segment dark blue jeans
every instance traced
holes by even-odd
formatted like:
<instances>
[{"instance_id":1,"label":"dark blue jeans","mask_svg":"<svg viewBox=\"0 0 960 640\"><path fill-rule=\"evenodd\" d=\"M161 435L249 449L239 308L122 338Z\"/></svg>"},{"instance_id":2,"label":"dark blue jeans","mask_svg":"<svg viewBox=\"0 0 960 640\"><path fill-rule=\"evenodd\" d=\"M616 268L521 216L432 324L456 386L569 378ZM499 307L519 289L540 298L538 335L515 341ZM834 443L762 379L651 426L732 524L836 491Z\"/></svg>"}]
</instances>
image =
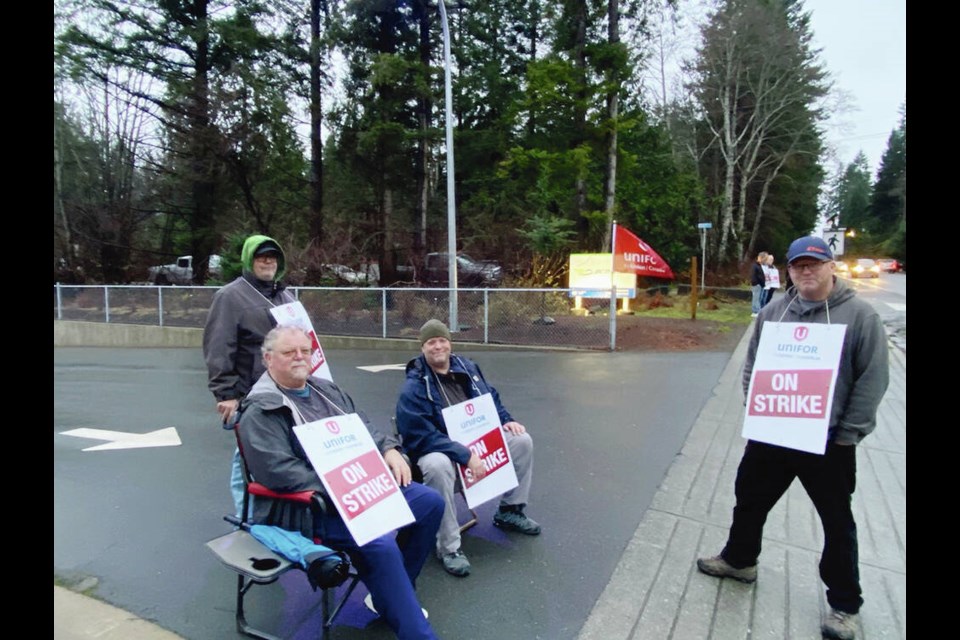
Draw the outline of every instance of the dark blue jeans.
<instances>
[{"instance_id":1,"label":"dark blue jeans","mask_svg":"<svg viewBox=\"0 0 960 640\"><path fill-rule=\"evenodd\" d=\"M762 285L752 285L752 313L756 314L760 311L761 307L761 301L764 289Z\"/></svg>"},{"instance_id":2,"label":"dark blue jeans","mask_svg":"<svg viewBox=\"0 0 960 640\"><path fill-rule=\"evenodd\" d=\"M764 288L761 294L760 309L764 308L771 300L773 296L775 290L771 288Z\"/></svg>"},{"instance_id":3,"label":"dark blue jeans","mask_svg":"<svg viewBox=\"0 0 960 640\"><path fill-rule=\"evenodd\" d=\"M437 636L423 614L415 592L416 580L428 556L432 553L436 543L436 535L444 509L444 500L435 490L416 483L401 488L415 518L415 523L403 529L403 548L398 547L396 536L391 534L375 539L360 547L356 545L345 524L332 506L323 523L325 529L324 544L347 552L372 597L374 607L400 640L436 640Z\"/></svg>"},{"instance_id":4,"label":"dark blue jeans","mask_svg":"<svg viewBox=\"0 0 960 640\"><path fill-rule=\"evenodd\" d=\"M749 440L738 469L735 485L736 505L733 511L733 521L726 545L720 555L731 565L738 568L755 565L760 554L763 527L768 514L795 478L799 479L819 514L824 532L824 545L819 566L821 578L827 587L827 600L832 608L849 613L857 613L863 604L859 579L857 532L851 508L852 495L855 489L856 467L856 447L828 443L825 455L812 454Z\"/></svg>"}]
</instances>

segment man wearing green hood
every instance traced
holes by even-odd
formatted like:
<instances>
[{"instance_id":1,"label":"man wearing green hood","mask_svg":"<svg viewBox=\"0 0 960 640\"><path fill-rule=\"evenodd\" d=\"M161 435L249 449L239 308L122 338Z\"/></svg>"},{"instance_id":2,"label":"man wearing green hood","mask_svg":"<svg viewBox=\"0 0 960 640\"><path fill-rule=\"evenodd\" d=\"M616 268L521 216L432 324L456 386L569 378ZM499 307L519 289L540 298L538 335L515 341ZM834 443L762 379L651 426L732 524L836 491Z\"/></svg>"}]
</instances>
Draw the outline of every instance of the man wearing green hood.
<instances>
[{"instance_id":1,"label":"man wearing green hood","mask_svg":"<svg viewBox=\"0 0 960 640\"><path fill-rule=\"evenodd\" d=\"M217 401L216 408L225 429L233 428L238 404L265 370L261 355L261 348L265 336L275 324L270 308L296 301L279 280L285 272L286 262L282 247L273 239L264 235L252 235L245 241L241 253L243 274L217 291L213 298L204 329L203 340L203 352L208 371L208 386ZM239 461L239 453L235 451L231 487L239 517L242 510L243 482Z\"/></svg>"}]
</instances>

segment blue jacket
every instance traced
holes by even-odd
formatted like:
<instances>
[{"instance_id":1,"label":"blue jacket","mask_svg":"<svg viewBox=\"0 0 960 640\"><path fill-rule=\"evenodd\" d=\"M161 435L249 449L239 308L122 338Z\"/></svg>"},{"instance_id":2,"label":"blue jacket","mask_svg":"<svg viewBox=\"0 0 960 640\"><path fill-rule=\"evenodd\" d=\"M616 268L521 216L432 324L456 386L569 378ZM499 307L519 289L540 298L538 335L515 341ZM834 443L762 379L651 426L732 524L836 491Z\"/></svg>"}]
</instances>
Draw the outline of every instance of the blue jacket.
<instances>
[{"instance_id":1,"label":"blue jacket","mask_svg":"<svg viewBox=\"0 0 960 640\"><path fill-rule=\"evenodd\" d=\"M406 379L402 387L396 409L397 428L403 442L403 447L415 465L419 457L434 452L443 453L459 464L467 464L471 455L468 448L450 439L442 415L442 409L446 407L444 397L439 388L439 382L423 355L408 362L406 369ZM502 424L513 421L512 417L502 404L497 390L487 383L478 365L467 358L451 353L450 372L466 374L470 378L469 397L474 398L490 392Z\"/></svg>"}]
</instances>

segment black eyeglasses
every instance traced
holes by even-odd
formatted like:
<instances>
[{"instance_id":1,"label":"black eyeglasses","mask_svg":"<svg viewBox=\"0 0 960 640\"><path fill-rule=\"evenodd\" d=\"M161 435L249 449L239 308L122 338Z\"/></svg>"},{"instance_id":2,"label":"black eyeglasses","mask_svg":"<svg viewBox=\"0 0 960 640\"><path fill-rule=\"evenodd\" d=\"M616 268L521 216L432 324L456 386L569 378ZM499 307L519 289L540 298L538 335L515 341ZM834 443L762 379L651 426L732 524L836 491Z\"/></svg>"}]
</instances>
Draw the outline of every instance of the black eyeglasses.
<instances>
[{"instance_id":1,"label":"black eyeglasses","mask_svg":"<svg viewBox=\"0 0 960 640\"><path fill-rule=\"evenodd\" d=\"M788 267L790 269L797 272L801 272L804 270L808 270L811 272L816 272L820 270L826 263L826 261L816 261L818 262L813 262L798 264L789 264Z\"/></svg>"}]
</instances>

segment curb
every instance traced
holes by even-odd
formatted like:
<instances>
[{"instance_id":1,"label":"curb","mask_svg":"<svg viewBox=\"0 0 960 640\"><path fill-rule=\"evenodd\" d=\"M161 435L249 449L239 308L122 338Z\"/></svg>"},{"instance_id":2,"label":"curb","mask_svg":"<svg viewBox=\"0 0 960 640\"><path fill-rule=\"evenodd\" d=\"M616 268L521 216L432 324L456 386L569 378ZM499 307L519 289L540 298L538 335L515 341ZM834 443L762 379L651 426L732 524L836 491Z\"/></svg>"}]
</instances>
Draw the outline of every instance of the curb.
<instances>
[{"instance_id":1,"label":"curb","mask_svg":"<svg viewBox=\"0 0 960 640\"><path fill-rule=\"evenodd\" d=\"M54 640L85 640L95 638L99 640L129 640L133 638L140 640L184 640L179 636L153 623L94 598L54 585Z\"/></svg>"}]
</instances>

